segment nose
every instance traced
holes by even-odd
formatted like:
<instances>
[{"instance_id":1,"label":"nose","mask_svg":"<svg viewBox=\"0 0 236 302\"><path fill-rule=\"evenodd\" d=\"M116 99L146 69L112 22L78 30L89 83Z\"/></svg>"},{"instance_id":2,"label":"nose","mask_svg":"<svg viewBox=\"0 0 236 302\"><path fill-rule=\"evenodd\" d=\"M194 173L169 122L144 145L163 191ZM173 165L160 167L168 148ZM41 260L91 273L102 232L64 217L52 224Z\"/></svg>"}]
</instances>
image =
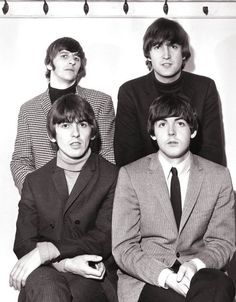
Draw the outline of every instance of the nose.
<instances>
[{"instance_id":1,"label":"nose","mask_svg":"<svg viewBox=\"0 0 236 302\"><path fill-rule=\"evenodd\" d=\"M79 125L80 124L74 123L73 122L72 132L72 136L75 137L79 137L80 136Z\"/></svg>"},{"instance_id":2,"label":"nose","mask_svg":"<svg viewBox=\"0 0 236 302\"><path fill-rule=\"evenodd\" d=\"M175 126L173 125L169 125L168 130L168 135L171 136L175 136L176 132L175 130Z\"/></svg>"},{"instance_id":3,"label":"nose","mask_svg":"<svg viewBox=\"0 0 236 302\"><path fill-rule=\"evenodd\" d=\"M73 56L70 56L69 62L72 66L73 65L75 64L75 60Z\"/></svg>"},{"instance_id":4,"label":"nose","mask_svg":"<svg viewBox=\"0 0 236 302\"><path fill-rule=\"evenodd\" d=\"M170 52L169 45L165 45L164 43L163 48L163 58L167 59L170 58Z\"/></svg>"}]
</instances>

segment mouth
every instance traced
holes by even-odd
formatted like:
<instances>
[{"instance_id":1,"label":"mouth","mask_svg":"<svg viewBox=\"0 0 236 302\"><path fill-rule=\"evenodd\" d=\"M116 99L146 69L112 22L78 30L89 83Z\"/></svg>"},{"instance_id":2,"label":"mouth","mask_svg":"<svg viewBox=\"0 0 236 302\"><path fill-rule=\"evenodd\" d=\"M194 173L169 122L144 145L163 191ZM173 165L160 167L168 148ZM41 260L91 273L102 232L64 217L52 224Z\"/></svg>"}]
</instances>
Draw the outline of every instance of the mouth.
<instances>
[{"instance_id":1,"label":"mouth","mask_svg":"<svg viewBox=\"0 0 236 302\"><path fill-rule=\"evenodd\" d=\"M70 143L70 145L71 147L76 149L81 147L81 143L79 142L74 142Z\"/></svg>"},{"instance_id":2,"label":"mouth","mask_svg":"<svg viewBox=\"0 0 236 302\"><path fill-rule=\"evenodd\" d=\"M178 144L178 142L176 141L169 141L167 144L170 146L177 146Z\"/></svg>"}]
</instances>

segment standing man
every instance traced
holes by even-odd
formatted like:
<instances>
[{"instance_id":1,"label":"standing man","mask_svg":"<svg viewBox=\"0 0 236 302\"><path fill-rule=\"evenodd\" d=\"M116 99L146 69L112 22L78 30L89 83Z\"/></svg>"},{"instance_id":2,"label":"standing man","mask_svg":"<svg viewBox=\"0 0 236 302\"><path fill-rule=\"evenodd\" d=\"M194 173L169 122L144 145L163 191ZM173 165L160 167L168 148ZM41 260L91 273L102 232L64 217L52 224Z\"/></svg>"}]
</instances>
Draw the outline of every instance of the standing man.
<instances>
[{"instance_id":1,"label":"standing man","mask_svg":"<svg viewBox=\"0 0 236 302\"><path fill-rule=\"evenodd\" d=\"M225 164L225 157L223 137L223 128L220 111L219 98L215 84L212 79L183 71L185 65L191 55L190 51L188 35L178 22L161 18L154 21L148 28L144 36L143 43L143 48L144 54L147 60L146 63L151 73L125 83L119 88L115 132L115 139L114 146L116 163L120 166L127 164L149 154L157 151L156 145L152 141L146 129L149 108L153 100L157 97L167 93L181 93L185 95L196 109L199 120L199 129L198 134L194 142L191 142L190 148L193 153L218 163Z\"/></svg>"},{"instance_id":2,"label":"standing man","mask_svg":"<svg viewBox=\"0 0 236 302\"><path fill-rule=\"evenodd\" d=\"M84 88L78 85L79 80L85 75L85 71L86 59L85 54L79 42L69 37L64 37L53 41L47 50L45 61L46 69L46 76L49 81L48 89L43 93L22 105L20 111L18 119L18 127L14 150L11 163L11 171L16 185L20 192L26 175L45 164L56 155L56 150L52 145L47 135L46 124L46 117L49 110L56 99L69 93L74 93L86 99L91 105L94 111L99 128L99 134L92 147L93 151L100 154L110 162L114 163L113 139L114 133L114 121L115 115L111 97L101 92Z\"/></svg>"},{"instance_id":3,"label":"standing man","mask_svg":"<svg viewBox=\"0 0 236 302\"><path fill-rule=\"evenodd\" d=\"M227 168L193 154L189 150L190 141L197 135L197 118L189 102L181 96L173 95L165 95L155 100L150 108L148 123L148 132L157 143L159 147L159 151L136 161L120 169L115 195L113 210L112 229L113 254L120 269L118 273L118 294L119 302L185 302L232 302L235 294L233 282L224 272L235 251L235 217L234 206L235 202L230 175Z\"/></svg>"}]
</instances>

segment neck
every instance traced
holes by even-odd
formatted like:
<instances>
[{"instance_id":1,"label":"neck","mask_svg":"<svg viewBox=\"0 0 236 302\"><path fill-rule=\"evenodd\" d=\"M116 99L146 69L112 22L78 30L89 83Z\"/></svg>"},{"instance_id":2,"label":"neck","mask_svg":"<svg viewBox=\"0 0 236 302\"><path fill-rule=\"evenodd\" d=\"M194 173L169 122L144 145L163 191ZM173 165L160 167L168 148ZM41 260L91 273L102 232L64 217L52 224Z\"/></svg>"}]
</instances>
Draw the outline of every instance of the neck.
<instances>
[{"instance_id":1,"label":"neck","mask_svg":"<svg viewBox=\"0 0 236 302\"><path fill-rule=\"evenodd\" d=\"M87 151L81 158L71 158L67 156L59 150L57 153L57 166L65 170L70 171L81 171L82 167L83 167L87 160L90 156L91 152L91 150L89 147Z\"/></svg>"},{"instance_id":2,"label":"neck","mask_svg":"<svg viewBox=\"0 0 236 302\"><path fill-rule=\"evenodd\" d=\"M176 81L180 78L181 72L182 70L179 71L175 74L169 77L164 77L159 74L154 70L154 74L156 79L160 82L164 84L167 84L172 83Z\"/></svg>"},{"instance_id":3,"label":"neck","mask_svg":"<svg viewBox=\"0 0 236 302\"><path fill-rule=\"evenodd\" d=\"M159 151L162 157L163 157L167 160L166 161L170 163L170 165L175 166L176 166L182 162L189 156L190 156L190 152L188 151L179 157L175 158L173 158L169 157L160 150Z\"/></svg>"}]
</instances>

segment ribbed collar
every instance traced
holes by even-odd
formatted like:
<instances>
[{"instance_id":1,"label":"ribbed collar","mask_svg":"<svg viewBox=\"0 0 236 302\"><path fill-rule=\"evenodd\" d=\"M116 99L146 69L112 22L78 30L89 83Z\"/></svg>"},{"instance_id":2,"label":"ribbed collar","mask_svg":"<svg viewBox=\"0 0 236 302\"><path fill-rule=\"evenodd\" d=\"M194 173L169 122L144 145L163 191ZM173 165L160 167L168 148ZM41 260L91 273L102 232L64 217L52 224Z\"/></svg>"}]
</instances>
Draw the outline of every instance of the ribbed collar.
<instances>
[{"instance_id":1,"label":"ribbed collar","mask_svg":"<svg viewBox=\"0 0 236 302\"><path fill-rule=\"evenodd\" d=\"M57 152L57 166L63 169L63 170L77 172L81 171L88 158L90 157L91 153L91 149L89 148L85 155L81 158L77 159L72 159L66 156L62 156L64 155L60 152Z\"/></svg>"},{"instance_id":2,"label":"ribbed collar","mask_svg":"<svg viewBox=\"0 0 236 302\"><path fill-rule=\"evenodd\" d=\"M154 71L150 74L152 75L152 79L157 90L161 92L162 93L172 93L181 92L182 87L181 82L182 84L183 74L182 72L180 76L176 81L175 81L171 83L163 83L157 80L155 76Z\"/></svg>"},{"instance_id":3,"label":"ribbed collar","mask_svg":"<svg viewBox=\"0 0 236 302\"><path fill-rule=\"evenodd\" d=\"M60 89L54 88L50 86L50 82L48 87L49 91L49 96L52 104L60 97L64 95L72 93L76 93L76 89L77 83L76 81L73 85L65 89Z\"/></svg>"}]
</instances>

